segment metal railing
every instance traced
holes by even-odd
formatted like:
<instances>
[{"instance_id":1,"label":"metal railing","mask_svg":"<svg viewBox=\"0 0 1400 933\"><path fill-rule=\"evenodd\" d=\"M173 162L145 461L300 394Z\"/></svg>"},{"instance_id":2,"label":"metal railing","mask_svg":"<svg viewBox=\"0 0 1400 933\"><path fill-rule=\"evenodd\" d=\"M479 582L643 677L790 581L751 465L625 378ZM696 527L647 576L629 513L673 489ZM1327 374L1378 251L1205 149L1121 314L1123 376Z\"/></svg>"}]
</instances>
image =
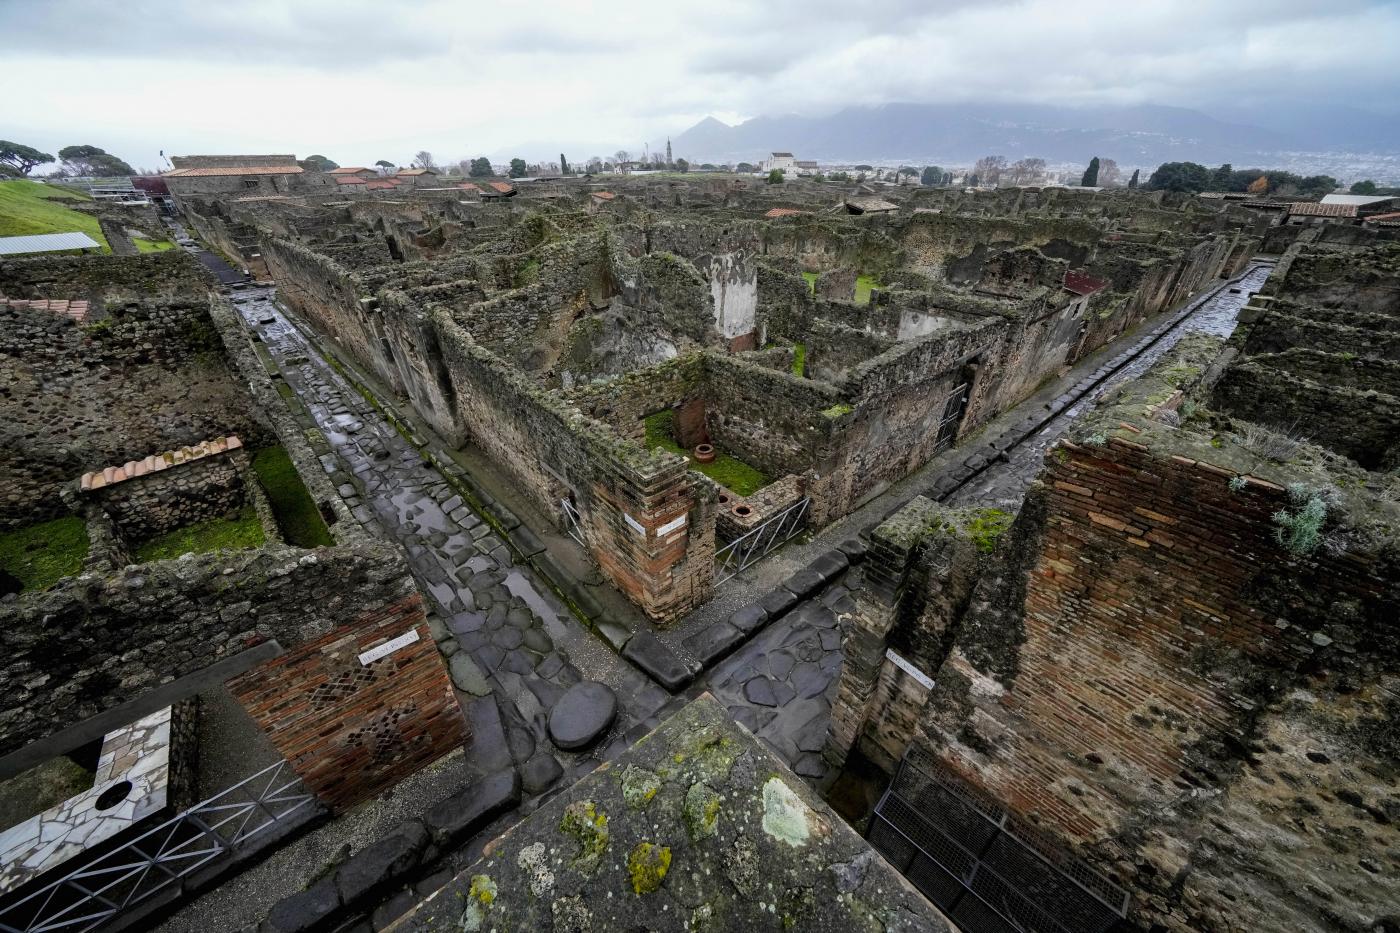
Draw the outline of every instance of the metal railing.
<instances>
[{"instance_id":1,"label":"metal railing","mask_svg":"<svg viewBox=\"0 0 1400 933\"><path fill-rule=\"evenodd\" d=\"M227 856L250 839L297 814L309 818L315 808L315 798L282 760L86 863L74 871L0 907L0 933L78 933L97 929L141 902L179 883L188 875L222 857Z\"/></svg>"},{"instance_id":2,"label":"metal railing","mask_svg":"<svg viewBox=\"0 0 1400 933\"><path fill-rule=\"evenodd\" d=\"M717 549L716 554L715 585L722 584L795 536L803 530L810 501L810 497L804 497L770 517L741 536Z\"/></svg>"},{"instance_id":3,"label":"metal railing","mask_svg":"<svg viewBox=\"0 0 1400 933\"><path fill-rule=\"evenodd\" d=\"M910 749L875 811L868 835L870 842L961 928L972 933L1105 933L1126 916L1128 893L1058 847L929 758Z\"/></svg>"},{"instance_id":4,"label":"metal railing","mask_svg":"<svg viewBox=\"0 0 1400 933\"><path fill-rule=\"evenodd\" d=\"M562 498L560 502L564 517L564 529L569 536L582 546L587 547L587 542L583 533L580 522L581 516L573 502L567 498Z\"/></svg>"}]
</instances>

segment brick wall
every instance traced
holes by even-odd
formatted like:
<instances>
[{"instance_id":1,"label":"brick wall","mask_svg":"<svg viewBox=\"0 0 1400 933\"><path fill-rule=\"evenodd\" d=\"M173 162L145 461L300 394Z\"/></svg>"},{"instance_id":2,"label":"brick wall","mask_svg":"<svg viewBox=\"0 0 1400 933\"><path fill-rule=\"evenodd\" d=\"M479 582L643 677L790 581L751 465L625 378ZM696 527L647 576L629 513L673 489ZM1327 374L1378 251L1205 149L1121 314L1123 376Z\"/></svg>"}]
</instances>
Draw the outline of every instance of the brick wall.
<instances>
[{"instance_id":1,"label":"brick wall","mask_svg":"<svg viewBox=\"0 0 1400 933\"><path fill-rule=\"evenodd\" d=\"M421 596L415 593L290 651L228 682L229 690L255 720L311 791L328 805L340 811L378 793L464 743L469 736L445 666L426 624ZM359 661L360 653L414 631L418 640L368 664Z\"/></svg>"}]
</instances>

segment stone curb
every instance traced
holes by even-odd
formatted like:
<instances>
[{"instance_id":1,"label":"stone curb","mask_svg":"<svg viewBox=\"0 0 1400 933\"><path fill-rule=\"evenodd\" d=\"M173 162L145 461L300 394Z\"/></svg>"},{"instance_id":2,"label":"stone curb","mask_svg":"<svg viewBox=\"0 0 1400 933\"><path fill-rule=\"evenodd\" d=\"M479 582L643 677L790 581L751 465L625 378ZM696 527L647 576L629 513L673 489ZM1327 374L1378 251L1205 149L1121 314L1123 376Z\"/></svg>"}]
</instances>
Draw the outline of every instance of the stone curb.
<instances>
[{"instance_id":1,"label":"stone curb","mask_svg":"<svg viewBox=\"0 0 1400 933\"><path fill-rule=\"evenodd\" d=\"M279 900L257 928L260 933L307 933L332 927L334 922L374 906L373 902L395 884L406 882L416 871L434 864L452 846L484 830L494 819L517 806L521 798L521 781L513 766L494 773L431 807L421 820L408 820L398 825L392 833L354 854L331 873L302 891Z\"/></svg>"}]
</instances>

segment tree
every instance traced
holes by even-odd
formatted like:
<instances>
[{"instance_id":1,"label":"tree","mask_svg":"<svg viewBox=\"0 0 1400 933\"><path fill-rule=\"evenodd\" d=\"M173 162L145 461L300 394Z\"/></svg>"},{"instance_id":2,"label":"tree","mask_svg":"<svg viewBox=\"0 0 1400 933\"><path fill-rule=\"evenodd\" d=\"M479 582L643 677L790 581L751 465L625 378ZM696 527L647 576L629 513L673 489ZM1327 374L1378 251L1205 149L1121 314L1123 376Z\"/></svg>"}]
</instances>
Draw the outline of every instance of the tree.
<instances>
[{"instance_id":1,"label":"tree","mask_svg":"<svg viewBox=\"0 0 1400 933\"><path fill-rule=\"evenodd\" d=\"M1098 179L1101 165L1099 157L1095 156L1091 160L1081 178L1081 187L1094 187L1098 186Z\"/></svg>"},{"instance_id":2,"label":"tree","mask_svg":"<svg viewBox=\"0 0 1400 933\"><path fill-rule=\"evenodd\" d=\"M1100 185L1104 187L1113 187L1118 185L1121 181L1122 173L1116 161L1112 159L1105 159L1101 162L1098 180Z\"/></svg>"},{"instance_id":3,"label":"tree","mask_svg":"<svg viewBox=\"0 0 1400 933\"><path fill-rule=\"evenodd\" d=\"M55 162L54 156L25 145L6 140L0 140L0 164L22 177L28 175L29 171L37 165Z\"/></svg>"},{"instance_id":4,"label":"tree","mask_svg":"<svg viewBox=\"0 0 1400 933\"><path fill-rule=\"evenodd\" d=\"M307 171L325 173L340 167L337 163L322 155L315 154L307 157L303 160L299 160L298 164Z\"/></svg>"},{"instance_id":5,"label":"tree","mask_svg":"<svg viewBox=\"0 0 1400 933\"><path fill-rule=\"evenodd\" d=\"M769 172L766 180L768 184L782 184L784 181L784 174L782 169L774 168Z\"/></svg>"},{"instance_id":6,"label":"tree","mask_svg":"<svg viewBox=\"0 0 1400 933\"><path fill-rule=\"evenodd\" d=\"M682 173L687 173L690 169L690 165L687 159L681 158L674 162L676 170Z\"/></svg>"},{"instance_id":7,"label":"tree","mask_svg":"<svg viewBox=\"0 0 1400 933\"><path fill-rule=\"evenodd\" d=\"M1371 180L1364 180L1352 184L1349 189L1350 193L1356 195L1373 195L1377 194L1377 186L1375 182Z\"/></svg>"},{"instance_id":8,"label":"tree","mask_svg":"<svg viewBox=\"0 0 1400 933\"><path fill-rule=\"evenodd\" d=\"M425 150L416 153L412 162L412 166L421 169L431 169L435 170L437 167L434 158L430 152Z\"/></svg>"},{"instance_id":9,"label":"tree","mask_svg":"<svg viewBox=\"0 0 1400 933\"><path fill-rule=\"evenodd\" d=\"M630 154L625 150L618 150L614 155L614 162L620 167L622 163L630 161Z\"/></svg>"},{"instance_id":10,"label":"tree","mask_svg":"<svg viewBox=\"0 0 1400 933\"><path fill-rule=\"evenodd\" d=\"M1135 168L1131 177L1128 183L1128 189L1136 189L1139 185L1139 174L1140 170Z\"/></svg>"},{"instance_id":11,"label":"tree","mask_svg":"<svg viewBox=\"0 0 1400 933\"><path fill-rule=\"evenodd\" d=\"M974 165L973 172L980 184L994 186L998 184L1008 162L1004 156L993 155L980 158Z\"/></svg>"},{"instance_id":12,"label":"tree","mask_svg":"<svg viewBox=\"0 0 1400 933\"><path fill-rule=\"evenodd\" d=\"M1012 184L1021 185L1035 183L1042 179L1046 164L1044 159L1038 158L1024 158L1012 164L1008 170L1008 177Z\"/></svg>"},{"instance_id":13,"label":"tree","mask_svg":"<svg viewBox=\"0 0 1400 933\"><path fill-rule=\"evenodd\" d=\"M869 172L873 170L873 167L870 165L856 165L854 167L856 171L861 172Z\"/></svg>"},{"instance_id":14,"label":"tree","mask_svg":"<svg viewBox=\"0 0 1400 933\"><path fill-rule=\"evenodd\" d=\"M1196 193L1208 189L1212 179L1211 171L1204 166L1191 162L1168 162L1159 166L1148 179L1146 186L1147 190L1160 190Z\"/></svg>"},{"instance_id":15,"label":"tree","mask_svg":"<svg viewBox=\"0 0 1400 933\"><path fill-rule=\"evenodd\" d=\"M1264 194L1268 192L1269 188L1269 179L1267 175L1262 175L1247 187L1246 192L1253 194Z\"/></svg>"},{"instance_id":16,"label":"tree","mask_svg":"<svg viewBox=\"0 0 1400 933\"><path fill-rule=\"evenodd\" d=\"M934 186L942 183L943 169L938 166L927 166L922 171L920 178L920 183L925 186Z\"/></svg>"},{"instance_id":17,"label":"tree","mask_svg":"<svg viewBox=\"0 0 1400 933\"><path fill-rule=\"evenodd\" d=\"M471 159L469 173L471 177L489 177L495 173L488 158L484 157L479 157L472 160Z\"/></svg>"},{"instance_id":18,"label":"tree","mask_svg":"<svg viewBox=\"0 0 1400 933\"><path fill-rule=\"evenodd\" d=\"M1237 190L1233 187L1235 181L1234 177L1235 173L1230 163L1224 163L1212 173L1211 186L1213 190L1223 192Z\"/></svg>"},{"instance_id":19,"label":"tree","mask_svg":"<svg viewBox=\"0 0 1400 933\"><path fill-rule=\"evenodd\" d=\"M63 161L65 170L74 175L89 176L103 176L134 175L135 171L128 163L98 147L87 145L73 145L59 150L59 158Z\"/></svg>"},{"instance_id":20,"label":"tree","mask_svg":"<svg viewBox=\"0 0 1400 933\"><path fill-rule=\"evenodd\" d=\"M757 169L753 164L746 162L739 162L735 167L736 173L747 174L753 174Z\"/></svg>"},{"instance_id":21,"label":"tree","mask_svg":"<svg viewBox=\"0 0 1400 933\"><path fill-rule=\"evenodd\" d=\"M560 155L560 173L563 175L569 175L573 174L565 156L562 152Z\"/></svg>"},{"instance_id":22,"label":"tree","mask_svg":"<svg viewBox=\"0 0 1400 933\"><path fill-rule=\"evenodd\" d=\"M587 173L594 174L602 171L603 167L603 159L596 155L589 158L585 166Z\"/></svg>"},{"instance_id":23,"label":"tree","mask_svg":"<svg viewBox=\"0 0 1400 933\"><path fill-rule=\"evenodd\" d=\"M394 163L382 159L375 162L374 164L376 168L380 169L381 174L387 174L393 171L396 167Z\"/></svg>"},{"instance_id":24,"label":"tree","mask_svg":"<svg viewBox=\"0 0 1400 933\"><path fill-rule=\"evenodd\" d=\"M526 162L520 158L512 158L509 164L509 175L512 179L526 176L528 170Z\"/></svg>"}]
</instances>

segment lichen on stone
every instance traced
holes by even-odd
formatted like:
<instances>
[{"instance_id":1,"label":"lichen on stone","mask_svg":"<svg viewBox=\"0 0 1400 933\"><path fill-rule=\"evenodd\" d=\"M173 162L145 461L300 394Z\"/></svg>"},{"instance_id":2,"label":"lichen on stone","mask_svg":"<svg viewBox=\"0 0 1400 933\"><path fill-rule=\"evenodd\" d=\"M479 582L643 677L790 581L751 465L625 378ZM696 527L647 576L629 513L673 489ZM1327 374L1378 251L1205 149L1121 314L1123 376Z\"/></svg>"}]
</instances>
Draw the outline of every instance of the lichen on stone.
<instances>
[{"instance_id":1,"label":"lichen on stone","mask_svg":"<svg viewBox=\"0 0 1400 933\"><path fill-rule=\"evenodd\" d=\"M774 775L763 786L763 808L762 829L771 837L796 848L805 846L813 830L809 821L810 808L798 795L779 778Z\"/></svg>"},{"instance_id":2,"label":"lichen on stone","mask_svg":"<svg viewBox=\"0 0 1400 933\"><path fill-rule=\"evenodd\" d=\"M688 788L683 807L683 817L689 836L693 842L716 834L721 798L713 789L703 782L696 782Z\"/></svg>"},{"instance_id":3,"label":"lichen on stone","mask_svg":"<svg viewBox=\"0 0 1400 933\"><path fill-rule=\"evenodd\" d=\"M517 857L517 866L526 873L531 893L537 897L547 896L554 888L555 876L548 867L545 845L541 842L535 842L523 848Z\"/></svg>"},{"instance_id":4,"label":"lichen on stone","mask_svg":"<svg viewBox=\"0 0 1400 933\"><path fill-rule=\"evenodd\" d=\"M578 850L571 862L572 867L587 872L595 868L609 841L608 820L606 813L598 809L592 801L577 801L566 807L560 826L561 831L572 837L578 844Z\"/></svg>"},{"instance_id":5,"label":"lichen on stone","mask_svg":"<svg viewBox=\"0 0 1400 933\"><path fill-rule=\"evenodd\" d=\"M637 844L629 854L627 862L628 875L634 892L639 895L653 892L659 889L669 869L671 862L671 851L669 847L643 841Z\"/></svg>"},{"instance_id":6,"label":"lichen on stone","mask_svg":"<svg viewBox=\"0 0 1400 933\"><path fill-rule=\"evenodd\" d=\"M497 896L497 885L488 875L478 874L472 876L467 898L467 904L461 917L461 929L467 933L475 933L479 931Z\"/></svg>"},{"instance_id":7,"label":"lichen on stone","mask_svg":"<svg viewBox=\"0 0 1400 933\"><path fill-rule=\"evenodd\" d=\"M621 781L623 797L628 806L634 809L642 809L655 797L661 786L660 780L656 774L648 770L629 765L621 774Z\"/></svg>"}]
</instances>

